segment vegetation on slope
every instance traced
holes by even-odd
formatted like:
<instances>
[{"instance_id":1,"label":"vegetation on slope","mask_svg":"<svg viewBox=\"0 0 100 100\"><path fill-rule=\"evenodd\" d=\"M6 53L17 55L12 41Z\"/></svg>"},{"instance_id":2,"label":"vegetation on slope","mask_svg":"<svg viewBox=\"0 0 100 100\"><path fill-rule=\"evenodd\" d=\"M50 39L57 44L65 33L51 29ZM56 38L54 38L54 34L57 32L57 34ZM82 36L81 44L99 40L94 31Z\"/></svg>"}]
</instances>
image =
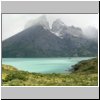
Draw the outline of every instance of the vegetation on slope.
<instances>
[{"instance_id":1,"label":"vegetation on slope","mask_svg":"<svg viewBox=\"0 0 100 100\"><path fill-rule=\"evenodd\" d=\"M5 86L97 86L98 84L98 73L97 68L98 70L97 62L97 58L94 59L85 61L80 62L80 63L75 65L74 67L73 65L74 71L71 73L69 74L65 73L67 74L62 73L64 74L58 74L54 73L50 74L32 73L31 73L24 71L17 70L17 69L11 66L7 65L2 65L2 85Z\"/></svg>"},{"instance_id":2,"label":"vegetation on slope","mask_svg":"<svg viewBox=\"0 0 100 100\"><path fill-rule=\"evenodd\" d=\"M93 59L82 61L81 61L77 64L73 66L73 72L76 73L76 72L79 73L79 72L82 73L89 73L87 74L92 73L93 74L94 73L98 73L98 59L97 58L93 58Z\"/></svg>"}]
</instances>

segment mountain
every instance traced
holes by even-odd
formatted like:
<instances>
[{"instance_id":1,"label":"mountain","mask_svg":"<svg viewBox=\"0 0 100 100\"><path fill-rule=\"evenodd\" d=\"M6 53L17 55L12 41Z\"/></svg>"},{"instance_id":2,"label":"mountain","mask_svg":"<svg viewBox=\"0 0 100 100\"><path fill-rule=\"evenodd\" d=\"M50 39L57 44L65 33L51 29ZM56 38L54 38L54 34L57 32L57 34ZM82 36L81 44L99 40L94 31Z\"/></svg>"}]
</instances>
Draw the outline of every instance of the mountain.
<instances>
[{"instance_id":1,"label":"mountain","mask_svg":"<svg viewBox=\"0 0 100 100\"><path fill-rule=\"evenodd\" d=\"M65 44L67 48L68 56L95 56L97 55L98 47L98 43L91 39L87 38L84 34L84 33L81 28L73 26L67 26L59 19L57 19L57 20L53 22L52 26L52 30L55 35L61 38L62 38L63 43Z\"/></svg>"},{"instance_id":2,"label":"mountain","mask_svg":"<svg viewBox=\"0 0 100 100\"><path fill-rule=\"evenodd\" d=\"M51 30L50 29L49 24L45 15L42 15L42 16L35 20L30 20L30 21L26 23L25 28L25 29L31 27L31 26L42 25L43 27L43 28Z\"/></svg>"},{"instance_id":3,"label":"mountain","mask_svg":"<svg viewBox=\"0 0 100 100\"><path fill-rule=\"evenodd\" d=\"M6 58L7 57L65 57L82 56L97 56L98 46L97 42L91 40L87 38L83 35L83 31L79 28L74 26L68 26L63 23L60 19L55 20L52 25L52 29L50 29L49 24L45 16L42 16L37 19L33 21L26 23L25 28L24 30L13 36L7 39L2 42L2 56Z\"/></svg>"},{"instance_id":4,"label":"mountain","mask_svg":"<svg viewBox=\"0 0 100 100\"><path fill-rule=\"evenodd\" d=\"M58 36L62 38L66 37L64 36L66 35L70 35L74 37L79 37L83 36L82 31L80 28L72 26L67 26L59 19L58 19L54 21L52 25L52 32Z\"/></svg>"}]
</instances>

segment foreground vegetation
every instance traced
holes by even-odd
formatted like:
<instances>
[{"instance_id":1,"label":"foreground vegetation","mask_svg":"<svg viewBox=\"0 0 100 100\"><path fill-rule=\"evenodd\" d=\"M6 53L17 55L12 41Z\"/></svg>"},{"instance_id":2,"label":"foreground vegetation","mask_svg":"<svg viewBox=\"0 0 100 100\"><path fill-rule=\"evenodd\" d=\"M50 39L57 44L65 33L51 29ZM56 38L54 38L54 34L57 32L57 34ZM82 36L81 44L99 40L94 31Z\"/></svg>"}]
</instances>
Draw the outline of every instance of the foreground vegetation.
<instances>
[{"instance_id":1,"label":"foreground vegetation","mask_svg":"<svg viewBox=\"0 0 100 100\"><path fill-rule=\"evenodd\" d=\"M98 84L98 62L96 57L95 59L84 61L81 62L73 66L73 68L72 73L68 74L64 73L65 74L58 74L54 73L50 74L32 73L27 72L18 70L12 66L6 65L2 65L2 85L5 86L97 86Z\"/></svg>"}]
</instances>

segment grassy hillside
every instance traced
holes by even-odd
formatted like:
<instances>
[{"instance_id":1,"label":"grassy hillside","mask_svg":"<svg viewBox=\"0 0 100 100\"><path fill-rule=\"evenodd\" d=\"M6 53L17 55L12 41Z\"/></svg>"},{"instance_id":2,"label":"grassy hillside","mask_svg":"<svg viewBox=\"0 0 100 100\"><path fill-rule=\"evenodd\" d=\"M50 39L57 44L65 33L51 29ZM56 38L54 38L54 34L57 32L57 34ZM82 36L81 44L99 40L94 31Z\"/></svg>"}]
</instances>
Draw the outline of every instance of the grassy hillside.
<instances>
[{"instance_id":1,"label":"grassy hillside","mask_svg":"<svg viewBox=\"0 0 100 100\"><path fill-rule=\"evenodd\" d=\"M98 85L98 81L97 64L97 58L95 59L90 60L79 62L81 63L74 65L76 66L73 66L74 69L71 74L54 74L56 73L48 74L32 73L27 72L23 71L20 71L13 67L8 65L2 65L2 85L5 86L96 86Z\"/></svg>"},{"instance_id":2,"label":"grassy hillside","mask_svg":"<svg viewBox=\"0 0 100 100\"><path fill-rule=\"evenodd\" d=\"M92 73L93 74L94 73L98 73L98 59L97 58L93 58L93 59L82 61L81 61L77 64L73 66L73 72L76 73L76 72L79 73L89 73L87 74Z\"/></svg>"}]
</instances>

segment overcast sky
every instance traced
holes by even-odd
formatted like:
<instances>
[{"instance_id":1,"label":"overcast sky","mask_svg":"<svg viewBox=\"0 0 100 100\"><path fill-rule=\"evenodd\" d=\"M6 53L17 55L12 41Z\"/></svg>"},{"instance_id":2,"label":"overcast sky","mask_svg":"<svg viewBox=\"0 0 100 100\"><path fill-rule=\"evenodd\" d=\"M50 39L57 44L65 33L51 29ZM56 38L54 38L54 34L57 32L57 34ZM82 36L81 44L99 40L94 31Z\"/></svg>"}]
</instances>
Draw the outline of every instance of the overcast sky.
<instances>
[{"instance_id":1,"label":"overcast sky","mask_svg":"<svg viewBox=\"0 0 100 100\"><path fill-rule=\"evenodd\" d=\"M4 40L12 36L13 35L14 35L23 30L25 25L28 21L36 19L42 15L43 14L3 14L2 17L2 40ZM60 18L65 24L69 26L73 25L77 27L79 27L83 29L89 26L90 26L94 27L98 29L99 23L99 18L98 14L44 14L47 16L47 20L48 20L50 25L52 25L52 22L56 19Z\"/></svg>"}]
</instances>

